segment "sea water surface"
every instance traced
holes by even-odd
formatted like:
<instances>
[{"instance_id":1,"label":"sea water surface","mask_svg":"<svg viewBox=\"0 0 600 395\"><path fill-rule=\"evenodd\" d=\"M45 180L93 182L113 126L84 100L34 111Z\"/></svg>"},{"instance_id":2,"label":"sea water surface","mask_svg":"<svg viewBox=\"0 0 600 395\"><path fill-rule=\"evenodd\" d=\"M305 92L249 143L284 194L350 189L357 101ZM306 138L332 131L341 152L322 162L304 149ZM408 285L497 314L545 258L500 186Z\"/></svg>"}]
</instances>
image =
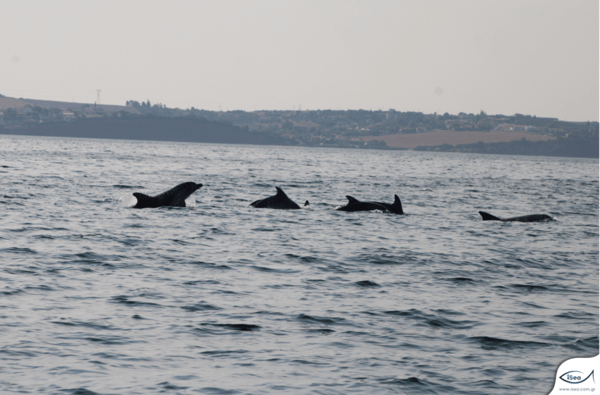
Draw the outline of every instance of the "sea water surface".
<instances>
[{"instance_id":1,"label":"sea water surface","mask_svg":"<svg viewBox=\"0 0 600 395\"><path fill-rule=\"evenodd\" d=\"M567 358L598 355L598 301L599 193L598 160L560 158L177 143L1 136L0 147L0 393L5 394L401 394L546 394L552 389L557 366ZM185 181L204 183L183 208L132 209L133 192L155 195ZM392 202L395 193L401 198L405 214L336 211L349 194L360 200ZM274 194L277 185L300 205L309 199L311 208L291 211L251 208L251 202ZM541 223L482 222L479 210L503 217L537 213L549 214L557 221Z\"/></svg>"}]
</instances>

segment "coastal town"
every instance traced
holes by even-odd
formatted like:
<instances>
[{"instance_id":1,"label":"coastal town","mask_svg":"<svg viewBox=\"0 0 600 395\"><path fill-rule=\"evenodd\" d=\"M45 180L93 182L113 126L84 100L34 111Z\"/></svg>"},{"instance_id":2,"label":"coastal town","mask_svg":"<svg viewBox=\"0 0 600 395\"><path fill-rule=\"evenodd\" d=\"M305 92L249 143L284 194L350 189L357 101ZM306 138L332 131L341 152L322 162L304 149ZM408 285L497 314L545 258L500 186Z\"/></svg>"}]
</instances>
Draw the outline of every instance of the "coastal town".
<instances>
[{"instance_id":1,"label":"coastal town","mask_svg":"<svg viewBox=\"0 0 600 395\"><path fill-rule=\"evenodd\" d=\"M596 142L591 153L587 153L583 156L593 156L598 150L598 122L569 122L521 114L507 115L489 115L482 111L476 114L471 113L447 114L396 111L392 109L384 110L304 110L296 109L285 111L264 110L260 111L209 111L192 107L187 109L171 108L159 103L127 101L125 105L108 105L93 103L76 103L12 98L1 96L0 101L0 130L4 134L18 133L21 128L33 128L40 124L81 123L82 129L88 121L153 118L170 119L201 119L222 124L253 135L257 135L274 144L319 147L390 149L401 149L466 152L511 153L503 151L517 149L518 153L525 154L535 148L534 154L545 154L560 151L557 147L574 144L578 147L568 149L569 156L578 149L589 149L590 142Z\"/></svg>"}]
</instances>

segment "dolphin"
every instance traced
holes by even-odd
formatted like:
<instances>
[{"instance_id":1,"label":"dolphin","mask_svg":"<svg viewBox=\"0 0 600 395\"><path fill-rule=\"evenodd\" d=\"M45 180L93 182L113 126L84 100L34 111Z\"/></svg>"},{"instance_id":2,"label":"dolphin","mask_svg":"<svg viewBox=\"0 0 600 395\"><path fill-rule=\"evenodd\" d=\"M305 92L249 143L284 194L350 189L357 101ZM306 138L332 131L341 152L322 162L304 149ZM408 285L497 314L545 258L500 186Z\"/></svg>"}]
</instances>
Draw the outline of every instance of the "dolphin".
<instances>
[{"instance_id":1,"label":"dolphin","mask_svg":"<svg viewBox=\"0 0 600 395\"><path fill-rule=\"evenodd\" d=\"M285 193L285 192L278 187L276 187L277 192L276 195L255 201L249 205L256 208L288 209L300 209L300 206L290 199ZM308 205L308 201L305 204L306 207Z\"/></svg>"},{"instance_id":2,"label":"dolphin","mask_svg":"<svg viewBox=\"0 0 600 395\"><path fill-rule=\"evenodd\" d=\"M394 203L391 204L379 202L362 202L358 200L351 196L345 196L348 200L348 204L337 209L337 210L342 211L354 212L357 211L367 211L376 210L385 211L396 214L403 214L402 206L399 198L396 194L395 197Z\"/></svg>"},{"instance_id":3,"label":"dolphin","mask_svg":"<svg viewBox=\"0 0 600 395\"><path fill-rule=\"evenodd\" d=\"M165 206L185 207L185 201L190 195L203 186L203 185L199 183L197 184L193 182L186 182L176 186L169 190L155 196L149 196L142 193L133 193L137 200L136 205L132 208L155 208Z\"/></svg>"},{"instance_id":4,"label":"dolphin","mask_svg":"<svg viewBox=\"0 0 600 395\"><path fill-rule=\"evenodd\" d=\"M483 221L487 221L492 220L508 222L540 222L553 221L553 218L545 214L537 214L521 216L508 218L503 219L482 211L478 211L482 218Z\"/></svg>"},{"instance_id":5,"label":"dolphin","mask_svg":"<svg viewBox=\"0 0 600 395\"><path fill-rule=\"evenodd\" d=\"M397 195L394 195L394 202L391 204L379 202L372 202L383 206L390 212L396 214L404 214L402 207L401 201Z\"/></svg>"}]
</instances>

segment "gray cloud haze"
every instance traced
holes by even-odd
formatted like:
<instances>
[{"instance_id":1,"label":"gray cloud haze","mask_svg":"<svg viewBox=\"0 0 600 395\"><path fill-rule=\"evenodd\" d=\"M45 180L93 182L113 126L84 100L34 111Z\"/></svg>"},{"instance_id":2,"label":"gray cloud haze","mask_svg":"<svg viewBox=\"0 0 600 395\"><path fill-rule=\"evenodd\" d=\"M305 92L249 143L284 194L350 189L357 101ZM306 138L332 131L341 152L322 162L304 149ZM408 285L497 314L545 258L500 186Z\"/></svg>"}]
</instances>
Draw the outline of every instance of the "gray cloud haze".
<instances>
[{"instance_id":1,"label":"gray cloud haze","mask_svg":"<svg viewBox=\"0 0 600 395\"><path fill-rule=\"evenodd\" d=\"M0 94L17 97L93 103L100 88L102 104L124 104L128 100L159 102L171 107L232 110L289 109L393 109L406 111L449 113L485 111L489 114L527 114L573 121L598 120L599 73L598 2L587 0L505 0L291 1L17 1L3 1L0 16Z\"/></svg>"}]
</instances>

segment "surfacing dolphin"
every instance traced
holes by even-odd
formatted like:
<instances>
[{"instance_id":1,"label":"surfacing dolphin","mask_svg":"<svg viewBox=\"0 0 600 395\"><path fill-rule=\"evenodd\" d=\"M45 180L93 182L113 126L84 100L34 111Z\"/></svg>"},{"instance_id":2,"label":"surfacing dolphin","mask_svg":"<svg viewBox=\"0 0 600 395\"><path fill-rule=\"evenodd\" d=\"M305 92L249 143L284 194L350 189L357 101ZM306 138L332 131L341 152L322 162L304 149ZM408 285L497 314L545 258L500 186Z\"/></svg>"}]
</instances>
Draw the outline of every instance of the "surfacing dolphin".
<instances>
[{"instance_id":1,"label":"surfacing dolphin","mask_svg":"<svg viewBox=\"0 0 600 395\"><path fill-rule=\"evenodd\" d=\"M489 221L491 220L507 222L545 222L554 220L553 218L545 214L537 214L521 216L508 218L503 219L482 211L478 211L482 218L483 221Z\"/></svg>"},{"instance_id":2,"label":"surfacing dolphin","mask_svg":"<svg viewBox=\"0 0 600 395\"><path fill-rule=\"evenodd\" d=\"M403 211L401 202L398 196L394 194L394 203L390 204L381 202L362 202L358 200L351 196L345 196L348 200L348 204L337 209L337 210L342 211L354 212L357 211L368 211L375 210L386 211L395 214L404 214Z\"/></svg>"},{"instance_id":3,"label":"surfacing dolphin","mask_svg":"<svg viewBox=\"0 0 600 395\"><path fill-rule=\"evenodd\" d=\"M300 209L300 206L291 200L285 193L285 192L278 187L276 187L277 192L276 195L255 201L249 205L256 208L288 209ZM308 206L308 201L306 201L305 206Z\"/></svg>"},{"instance_id":4,"label":"surfacing dolphin","mask_svg":"<svg viewBox=\"0 0 600 395\"><path fill-rule=\"evenodd\" d=\"M193 182L186 182L181 184L180 184L169 190L155 196L149 196L142 193L133 193L137 200L136 205L132 208L155 208L165 206L186 207L185 201L190 195L203 186L203 185L199 183L197 184Z\"/></svg>"},{"instance_id":5,"label":"surfacing dolphin","mask_svg":"<svg viewBox=\"0 0 600 395\"><path fill-rule=\"evenodd\" d=\"M378 204L379 204L385 207L390 213L397 214L404 214L403 211L401 202L398 196L394 194L394 202L391 204L380 202L372 202Z\"/></svg>"}]
</instances>

